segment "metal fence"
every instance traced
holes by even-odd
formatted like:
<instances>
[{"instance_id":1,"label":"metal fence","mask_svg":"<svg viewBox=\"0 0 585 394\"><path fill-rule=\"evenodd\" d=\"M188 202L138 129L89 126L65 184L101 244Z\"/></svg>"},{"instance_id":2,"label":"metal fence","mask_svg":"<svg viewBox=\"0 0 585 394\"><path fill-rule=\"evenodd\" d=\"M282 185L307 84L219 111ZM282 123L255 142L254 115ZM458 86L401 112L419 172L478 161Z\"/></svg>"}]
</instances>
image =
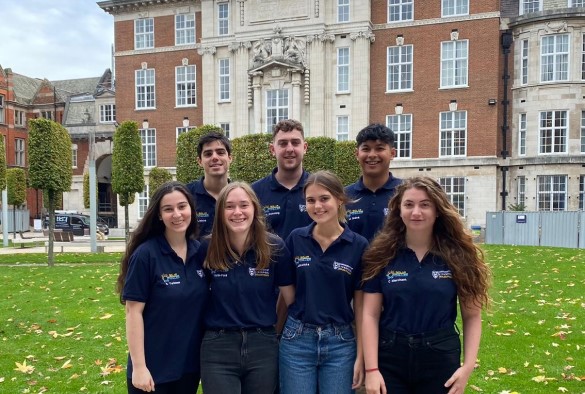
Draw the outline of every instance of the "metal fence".
<instances>
[{"instance_id":1,"label":"metal fence","mask_svg":"<svg viewBox=\"0 0 585 394\"><path fill-rule=\"evenodd\" d=\"M28 209L16 209L16 231L29 231L30 213ZM8 232L14 232L14 213L13 209L8 208L8 220L7 224Z\"/></svg>"},{"instance_id":2,"label":"metal fence","mask_svg":"<svg viewBox=\"0 0 585 394\"><path fill-rule=\"evenodd\" d=\"M576 248L585 248L585 211L557 211L553 212L547 211L530 212L500 211L499 212L486 212L486 221L485 244L491 244L545 246Z\"/></svg>"}]
</instances>

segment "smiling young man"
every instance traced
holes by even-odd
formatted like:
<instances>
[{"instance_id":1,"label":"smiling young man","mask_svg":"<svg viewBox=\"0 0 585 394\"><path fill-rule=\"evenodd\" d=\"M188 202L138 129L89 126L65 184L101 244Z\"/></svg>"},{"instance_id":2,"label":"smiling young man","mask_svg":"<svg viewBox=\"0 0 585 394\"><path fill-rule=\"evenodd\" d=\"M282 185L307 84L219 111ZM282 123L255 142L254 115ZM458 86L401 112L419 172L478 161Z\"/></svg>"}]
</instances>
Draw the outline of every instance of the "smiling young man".
<instances>
[{"instance_id":1,"label":"smiling young man","mask_svg":"<svg viewBox=\"0 0 585 394\"><path fill-rule=\"evenodd\" d=\"M200 180L189 183L187 187L195 199L196 207L196 213L199 229L199 238L211 233L212 226L214 221L216 200L222 188L228 184L229 167L232 161L231 150L231 144L228 138L223 134L216 132L211 132L202 136L199 141L197 149L197 158L198 164L204 169L204 175Z\"/></svg>"},{"instance_id":2,"label":"smiling young man","mask_svg":"<svg viewBox=\"0 0 585 394\"><path fill-rule=\"evenodd\" d=\"M401 183L400 179L394 177L389 170L390 162L394 159L396 152L394 147L395 137L393 131L381 124L371 124L359 132L356 137L357 147L355 155L361 168L362 175L358 181L346 187L346 194L357 202L347 205L347 222L351 230L363 236L370 241L382 226L388 211L388 202L394 194L396 187Z\"/></svg>"}]
</instances>

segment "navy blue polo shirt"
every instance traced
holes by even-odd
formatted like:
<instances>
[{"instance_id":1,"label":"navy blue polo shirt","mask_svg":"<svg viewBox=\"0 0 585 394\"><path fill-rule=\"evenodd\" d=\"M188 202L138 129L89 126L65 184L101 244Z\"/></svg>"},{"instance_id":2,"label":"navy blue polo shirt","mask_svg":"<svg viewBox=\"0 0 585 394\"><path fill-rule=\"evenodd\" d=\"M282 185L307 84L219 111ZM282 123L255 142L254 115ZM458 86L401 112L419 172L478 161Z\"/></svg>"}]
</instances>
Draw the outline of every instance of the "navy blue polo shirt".
<instances>
[{"instance_id":1,"label":"navy blue polo shirt","mask_svg":"<svg viewBox=\"0 0 585 394\"><path fill-rule=\"evenodd\" d=\"M204 178L203 176L200 180L189 183L186 186L191 193L195 201L196 214L198 225L198 238L201 238L211 233L213 225L215 214L216 199L208 193L203 184Z\"/></svg>"},{"instance_id":2,"label":"navy blue polo shirt","mask_svg":"<svg viewBox=\"0 0 585 394\"><path fill-rule=\"evenodd\" d=\"M178 380L185 374L200 371L199 352L203 331L203 314L208 297L208 285L202 265L205 258L198 241L189 240L186 263L174 252L163 235L148 240L139 246L130 258L128 271L122 295L124 300L146 303L143 311L144 327L144 345L146 365L156 383L163 383ZM132 375L132 362L129 355L127 373L129 379Z\"/></svg>"},{"instance_id":3,"label":"navy blue polo shirt","mask_svg":"<svg viewBox=\"0 0 585 394\"><path fill-rule=\"evenodd\" d=\"M304 171L298 183L290 190L282 185L277 181L275 176L277 169L276 167L271 174L253 183L252 187L257 195L264 210L266 221L270 230L284 239L288 236L293 229L305 226L312 222L306 210L306 205L303 191L303 187L309 174L308 172Z\"/></svg>"},{"instance_id":4,"label":"navy blue polo shirt","mask_svg":"<svg viewBox=\"0 0 585 394\"><path fill-rule=\"evenodd\" d=\"M388 212L388 204L395 192L396 188L403 180L393 177L390 172L389 178L384 185L374 192L364 186L363 177L353 184L349 185L345 188L346 193L351 200L358 200L354 203L346 204L347 216L347 222L350 228L370 241L374 238L375 234L382 228L385 218Z\"/></svg>"},{"instance_id":5,"label":"navy blue polo shirt","mask_svg":"<svg viewBox=\"0 0 585 394\"><path fill-rule=\"evenodd\" d=\"M210 279L210 300L205 318L205 324L207 328L216 329L246 329L273 326L277 321L276 308L276 302L278 295L276 289L280 286L294 285L295 268L291 256L282 239L271 234L270 242L276 244L269 268L257 269L256 254L254 250L249 250L244 254L242 262L237 263L230 261L232 267L228 271L208 270L206 273ZM202 247L207 248L208 241L204 239Z\"/></svg>"},{"instance_id":6,"label":"navy blue polo shirt","mask_svg":"<svg viewBox=\"0 0 585 394\"><path fill-rule=\"evenodd\" d=\"M314 224L294 230L285 242L293 257L296 268L296 284L295 301L289 308L289 315L305 323L318 325L335 324L339 325L348 324L355 320L351 304L355 291L359 289L362 273L361 257L368 244L367 240L359 234L352 232L345 224L343 233L323 252L319 244L312 236Z\"/></svg>"},{"instance_id":7,"label":"navy blue polo shirt","mask_svg":"<svg viewBox=\"0 0 585 394\"><path fill-rule=\"evenodd\" d=\"M452 277L452 273L445 261L438 256L428 253L420 264L413 250L406 248L402 248L398 252L396 257L375 277L365 283L363 287L365 293L383 293L383 309L380 319L380 327L394 331L409 334L418 334L453 327L457 316L457 289Z\"/></svg>"}]
</instances>

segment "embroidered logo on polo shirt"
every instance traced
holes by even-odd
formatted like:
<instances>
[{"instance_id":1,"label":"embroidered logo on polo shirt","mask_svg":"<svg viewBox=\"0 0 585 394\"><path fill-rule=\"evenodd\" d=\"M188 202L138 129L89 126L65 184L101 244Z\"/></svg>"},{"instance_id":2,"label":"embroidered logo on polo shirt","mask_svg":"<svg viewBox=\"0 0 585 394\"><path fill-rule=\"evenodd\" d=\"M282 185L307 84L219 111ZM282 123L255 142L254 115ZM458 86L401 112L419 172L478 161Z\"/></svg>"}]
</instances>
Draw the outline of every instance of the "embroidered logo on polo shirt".
<instances>
[{"instance_id":1,"label":"embroidered logo on polo shirt","mask_svg":"<svg viewBox=\"0 0 585 394\"><path fill-rule=\"evenodd\" d=\"M334 261L333 264L333 269L336 270L341 271L351 276L353 269L354 268L349 265L337 262L338 261Z\"/></svg>"},{"instance_id":2,"label":"embroidered logo on polo shirt","mask_svg":"<svg viewBox=\"0 0 585 394\"><path fill-rule=\"evenodd\" d=\"M196 270L197 273L200 278L204 278L205 275L203 270Z\"/></svg>"},{"instance_id":3,"label":"embroidered logo on polo shirt","mask_svg":"<svg viewBox=\"0 0 585 394\"><path fill-rule=\"evenodd\" d=\"M359 219L361 214L363 214L363 210L361 209L350 209L352 210L348 210L346 214L348 222L349 221Z\"/></svg>"},{"instance_id":4,"label":"embroidered logo on polo shirt","mask_svg":"<svg viewBox=\"0 0 585 394\"><path fill-rule=\"evenodd\" d=\"M402 282L406 282L408 277L408 273L405 271L397 271L391 270L387 272L386 277L388 281L388 283Z\"/></svg>"},{"instance_id":5,"label":"embroidered logo on polo shirt","mask_svg":"<svg viewBox=\"0 0 585 394\"><path fill-rule=\"evenodd\" d=\"M452 272L449 270L441 270L439 271L432 271L432 277L435 279L452 279Z\"/></svg>"},{"instance_id":6,"label":"embroidered logo on polo shirt","mask_svg":"<svg viewBox=\"0 0 585 394\"><path fill-rule=\"evenodd\" d=\"M389 208L384 208L384 211L383 209L384 216L387 216L389 212Z\"/></svg>"},{"instance_id":7,"label":"embroidered logo on polo shirt","mask_svg":"<svg viewBox=\"0 0 585 394\"><path fill-rule=\"evenodd\" d=\"M276 215L280 215L280 211L281 209L280 205L265 205L263 208L266 217L267 216Z\"/></svg>"},{"instance_id":8,"label":"embroidered logo on polo shirt","mask_svg":"<svg viewBox=\"0 0 585 394\"><path fill-rule=\"evenodd\" d=\"M210 216L209 213L205 212L196 212L197 221L200 222L207 222L207 220Z\"/></svg>"},{"instance_id":9,"label":"embroidered logo on polo shirt","mask_svg":"<svg viewBox=\"0 0 585 394\"><path fill-rule=\"evenodd\" d=\"M294 261L297 268L310 266L311 259L312 260L310 256L295 256Z\"/></svg>"},{"instance_id":10,"label":"embroidered logo on polo shirt","mask_svg":"<svg viewBox=\"0 0 585 394\"><path fill-rule=\"evenodd\" d=\"M299 210L302 214L302 212L306 212L307 211L306 207L307 206L303 204L299 204Z\"/></svg>"},{"instance_id":11,"label":"embroidered logo on polo shirt","mask_svg":"<svg viewBox=\"0 0 585 394\"><path fill-rule=\"evenodd\" d=\"M161 274L161 278L163 282L166 286L175 285L177 285L181 283L180 279L180 275L176 273L172 273L170 274Z\"/></svg>"},{"instance_id":12,"label":"embroidered logo on polo shirt","mask_svg":"<svg viewBox=\"0 0 585 394\"><path fill-rule=\"evenodd\" d=\"M252 268L248 268L249 274L250 276L255 277L269 277L270 273L269 269L262 269Z\"/></svg>"}]
</instances>

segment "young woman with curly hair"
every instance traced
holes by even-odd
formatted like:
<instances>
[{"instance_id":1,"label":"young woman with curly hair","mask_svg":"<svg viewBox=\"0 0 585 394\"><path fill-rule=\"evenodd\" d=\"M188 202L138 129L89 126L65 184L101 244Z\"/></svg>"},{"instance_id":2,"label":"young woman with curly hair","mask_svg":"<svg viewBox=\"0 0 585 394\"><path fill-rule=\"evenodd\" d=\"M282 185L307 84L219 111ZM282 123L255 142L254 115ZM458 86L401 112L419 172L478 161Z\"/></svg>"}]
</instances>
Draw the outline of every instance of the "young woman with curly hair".
<instances>
[{"instance_id":1,"label":"young woman with curly hair","mask_svg":"<svg viewBox=\"0 0 585 394\"><path fill-rule=\"evenodd\" d=\"M430 177L416 177L404 181L389 204L389 212L383 227L364 254L364 288L363 342L366 374L366 389L368 394L389 393L411 394L418 393L439 393L462 394L476 361L481 335L481 310L489 304L488 290L490 281L490 272L480 249L474 245L471 236L466 230L460 216L439 184ZM460 362L461 348L458 330L455 325L458 301L462 318L464 362Z\"/></svg>"}]
</instances>

